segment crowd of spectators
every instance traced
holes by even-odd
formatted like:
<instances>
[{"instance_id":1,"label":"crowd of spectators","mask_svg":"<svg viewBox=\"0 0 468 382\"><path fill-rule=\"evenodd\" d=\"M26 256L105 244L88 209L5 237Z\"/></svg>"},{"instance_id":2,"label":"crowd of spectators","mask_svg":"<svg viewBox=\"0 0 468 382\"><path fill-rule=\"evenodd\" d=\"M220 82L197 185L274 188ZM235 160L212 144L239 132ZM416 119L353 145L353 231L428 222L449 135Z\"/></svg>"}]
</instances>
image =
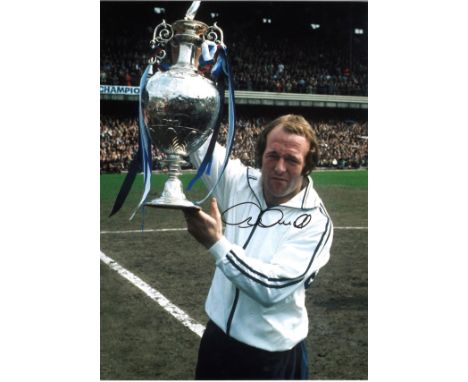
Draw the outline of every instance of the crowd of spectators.
<instances>
[{"instance_id":1,"label":"crowd of spectators","mask_svg":"<svg viewBox=\"0 0 468 382\"><path fill-rule=\"evenodd\" d=\"M231 43L231 59L232 71L236 90L245 90L296 93L319 94L331 94L363 96L367 95L367 65L357 59L350 63L346 57L346 52L318 46L295 44L285 40L274 43L268 43L259 39L248 41L243 40ZM101 61L100 84L115 85L138 86L140 78L146 64L149 55L143 49L139 50L127 47L120 40L120 44L110 43L102 45Z\"/></svg>"},{"instance_id":2,"label":"crowd of spectators","mask_svg":"<svg viewBox=\"0 0 468 382\"><path fill-rule=\"evenodd\" d=\"M100 124L100 169L101 173L106 172L119 172L128 170L128 167L138 149L139 129L137 118L118 118L101 115ZM153 170L162 168L161 159L164 159L165 155L152 145Z\"/></svg>"},{"instance_id":3,"label":"crowd of spectators","mask_svg":"<svg viewBox=\"0 0 468 382\"><path fill-rule=\"evenodd\" d=\"M275 44L268 44L256 38L251 41L240 41L232 43L231 66L236 90L245 90L313 94L329 94L367 96L367 65L357 60L351 63L345 58L346 52L335 50L315 48L311 46L299 46L287 41L279 41ZM108 44L104 44L101 56L100 84L115 85L138 86L140 78L148 58L148 54L143 50L135 51L134 47L124 47L120 50L111 48Z\"/></svg>"},{"instance_id":4,"label":"crowd of spectators","mask_svg":"<svg viewBox=\"0 0 468 382\"><path fill-rule=\"evenodd\" d=\"M278 35L273 36L266 33L256 35L241 29L230 32L227 43L234 81L236 90L245 90L296 93L367 96L368 92L367 61L367 37L347 36L330 38L314 37L312 32L295 37ZM140 26L137 33L132 30L120 30L118 35L103 33L100 40L101 52L100 83L107 85L119 85L138 86L141 75L147 64L148 60L155 52L150 49L149 44L154 29L149 26L144 27ZM167 57L171 57L169 45Z\"/></svg>"},{"instance_id":5,"label":"crowd of spectators","mask_svg":"<svg viewBox=\"0 0 468 382\"><path fill-rule=\"evenodd\" d=\"M120 172L128 169L129 162L138 148L138 124L136 119L121 119L101 116L100 123L100 166L101 172Z\"/></svg>"},{"instance_id":6,"label":"crowd of spectators","mask_svg":"<svg viewBox=\"0 0 468 382\"><path fill-rule=\"evenodd\" d=\"M335 120L321 121L315 121L308 119L317 135L320 147L320 156L318 167L337 168L352 168L367 167L368 163L368 122L350 120L342 121ZM233 157L238 158L247 165L255 166L255 145L259 134L262 128L269 120L263 117L257 117L259 118L239 119L236 122L237 131L233 149ZM227 129L227 124L222 122L219 141L225 144Z\"/></svg>"},{"instance_id":7,"label":"crowd of spectators","mask_svg":"<svg viewBox=\"0 0 468 382\"><path fill-rule=\"evenodd\" d=\"M273 42L265 41L259 38L249 40L243 39L232 43L232 50L235 54L231 57L236 88L240 90L249 90L277 92L317 94L362 95L367 95L367 64L356 55L351 62L346 50L320 43L304 43L291 41L287 39L279 39Z\"/></svg>"},{"instance_id":8,"label":"crowd of spectators","mask_svg":"<svg viewBox=\"0 0 468 382\"><path fill-rule=\"evenodd\" d=\"M341 169L367 167L368 163L368 121L338 120L326 120L316 121L308 119L317 134L320 146L320 159L318 167L337 168ZM126 171L130 162L138 148L138 124L136 119L132 118L123 119L106 116L101 116L100 127L101 134L100 147L100 172L117 172ZM255 166L255 145L257 137L262 127L269 119L265 117L241 117L236 120L236 133L232 156L239 159L247 165ZM162 154L152 147L153 163L154 170L161 167ZM227 123L222 121L219 140L221 144L226 142Z\"/></svg>"}]
</instances>

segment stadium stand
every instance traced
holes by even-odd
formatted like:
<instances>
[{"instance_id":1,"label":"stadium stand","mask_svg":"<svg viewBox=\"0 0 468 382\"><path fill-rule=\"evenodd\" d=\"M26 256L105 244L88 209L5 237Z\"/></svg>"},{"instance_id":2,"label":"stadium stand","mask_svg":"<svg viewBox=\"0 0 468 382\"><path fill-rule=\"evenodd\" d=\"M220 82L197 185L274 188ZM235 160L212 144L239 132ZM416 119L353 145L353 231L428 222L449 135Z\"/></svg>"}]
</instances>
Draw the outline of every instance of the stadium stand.
<instances>
[{"instance_id":1,"label":"stadium stand","mask_svg":"<svg viewBox=\"0 0 468 382\"><path fill-rule=\"evenodd\" d=\"M337 120L314 120L309 117L308 119L316 132L320 143L320 156L319 167L336 168L351 168L368 167L368 147L367 143L368 125L367 121L347 120L343 119ZM101 172L118 172L125 171L128 167L129 162L138 148L138 121L134 118L119 118L107 116L101 116L100 128L101 132L100 148L101 166ZM254 166L254 155L256 139L263 125L273 118L262 115L256 117L246 116L239 116L236 121L237 133L233 150L233 157L238 158L247 165ZM161 164L159 160L163 158L163 154L158 152L153 146L154 169L160 168ZM225 120L221 125L221 130L219 142L224 143L226 138L227 124Z\"/></svg>"},{"instance_id":2,"label":"stadium stand","mask_svg":"<svg viewBox=\"0 0 468 382\"><path fill-rule=\"evenodd\" d=\"M323 19L318 29L314 30L306 20L307 8L290 6L287 10L289 17L282 20L281 7L271 8L239 2L234 9L232 3L226 3L220 12L219 20L208 17L205 21L216 21L224 29L230 54L236 90L245 90L317 94L358 95L367 96L367 33L356 34L351 26L368 23L358 18L353 24L348 12L346 17L337 12L325 18L325 10L316 6L311 11L316 19ZM114 12L106 11L101 19L101 55L100 82L104 85L120 85L137 86L147 61L152 54L149 44L155 26L162 20L161 16L157 17L150 8L141 8L141 13L133 15L125 12L124 4L120 6L112 4ZM253 8L258 14L258 21L261 14L272 14L272 19L281 25L259 23L254 25L241 17L248 12L252 12ZM367 5L355 13L363 17L362 9L366 9L365 16L367 21ZM184 14L181 9L173 12L178 19ZM230 18L221 18L228 13ZM103 2L102 7L110 6Z\"/></svg>"},{"instance_id":3,"label":"stadium stand","mask_svg":"<svg viewBox=\"0 0 468 382\"><path fill-rule=\"evenodd\" d=\"M199 11L196 18L211 24L216 21L224 29L225 41L228 46L236 90L248 90L270 92L356 96L367 96L367 4L351 2L347 3L287 2L275 3L269 2L255 3L254 7L251 2L207 2ZM237 133L233 155L249 165L253 165L255 139L261 126L278 115L294 112L305 116L316 130L321 146L320 167L335 168L356 168L368 165L368 140L367 105L365 110L342 110L337 108L325 113L316 108L304 107L292 111L290 107L243 105L237 111ZM140 78L148 59L152 54L149 44L155 26L163 19L174 21L183 17L189 3L183 2L160 2L165 8L163 14L155 14L154 9L155 4L146 2L101 2L101 50L100 85L115 85L138 86ZM125 171L137 147L138 132L137 111L130 101L104 100L101 95L100 148L101 172L116 172ZM164 156L153 148L156 167ZM365 33L355 34L355 26L362 27ZM271 20L271 24L263 22L265 14ZM310 20L317 22L315 29L311 27ZM221 129L226 130L226 120Z\"/></svg>"}]
</instances>

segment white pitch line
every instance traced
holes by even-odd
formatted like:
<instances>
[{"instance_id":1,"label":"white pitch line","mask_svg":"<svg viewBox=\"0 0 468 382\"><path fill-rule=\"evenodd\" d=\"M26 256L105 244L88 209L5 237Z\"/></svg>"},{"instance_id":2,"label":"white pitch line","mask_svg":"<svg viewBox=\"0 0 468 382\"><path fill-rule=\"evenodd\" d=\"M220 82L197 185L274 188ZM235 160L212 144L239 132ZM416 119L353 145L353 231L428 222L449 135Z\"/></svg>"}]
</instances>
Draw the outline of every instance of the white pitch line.
<instances>
[{"instance_id":1,"label":"white pitch line","mask_svg":"<svg viewBox=\"0 0 468 382\"><path fill-rule=\"evenodd\" d=\"M202 337L205 327L189 316L182 310L168 300L165 296L132 273L124 268L119 264L101 251L100 256L101 261L103 262L116 272L142 291L161 306L165 310L180 322L200 337Z\"/></svg>"},{"instance_id":2,"label":"white pitch line","mask_svg":"<svg viewBox=\"0 0 468 382\"><path fill-rule=\"evenodd\" d=\"M139 229L140 230L128 230L108 231L103 231L99 232L102 234L106 234L125 233L140 233L155 232L159 232L178 231L185 231L188 229L184 228L168 228L166 229L147 229L143 230Z\"/></svg>"},{"instance_id":3,"label":"white pitch line","mask_svg":"<svg viewBox=\"0 0 468 382\"><path fill-rule=\"evenodd\" d=\"M180 231L185 231L188 229L184 228L170 228L166 229L158 229L132 230L128 230L106 231L102 231L99 233L104 234L116 234L137 233L142 233L159 232ZM342 227L334 227L335 230L367 230L368 228L369 227L359 226L344 226Z\"/></svg>"},{"instance_id":4,"label":"white pitch line","mask_svg":"<svg viewBox=\"0 0 468 382\"><path fill-rule=\"evenodd\" d=\"M369 227L359 226L345 226L341 227L334 227L334 229L343 230L367 230L368 228Z\"/></svg>"}]
</instances>

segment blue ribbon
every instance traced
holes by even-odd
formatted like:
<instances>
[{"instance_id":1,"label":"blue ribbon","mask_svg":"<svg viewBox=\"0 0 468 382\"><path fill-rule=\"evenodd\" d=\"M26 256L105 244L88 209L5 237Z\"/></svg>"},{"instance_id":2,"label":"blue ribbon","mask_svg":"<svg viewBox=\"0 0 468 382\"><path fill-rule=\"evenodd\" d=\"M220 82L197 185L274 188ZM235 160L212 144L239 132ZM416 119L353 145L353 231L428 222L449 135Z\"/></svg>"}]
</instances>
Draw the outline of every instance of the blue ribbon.
<instances>
[{"instance_id":1,"label":"blue ribbon","mask_svg":"<svg viewBox=\"0 0 468 382\"><path fill-rule=\"evenodd\" d=\"M123 205L131 189L137 174L144 169L145 171L145 192L146 194L143 199L147 196L151 173L151 143L148 132L144 125L144 120L142 110L142 98L143 91L146 85L146 80L151 69L150 64L144 72L140 81L139 120L139 141L138 150L135 154L129 166L128 172L120 189L115 201L111 212L109 216L110 217L117 213ZM135 213L134 212L130 219L132 219Z\"/></svg>"},{"instance_id":2,"label":"blue ribbon","mask_svg":"<svg viewBox=\"0 0 468 382\"><path fill-rule=\"evenodd\" d=\"M148 73L152 65L148 65L143 74L140 81L139 104L139 127L140 137L141 159L142 167L144 175L144 188L142 197L138 205L132 215L131 214L130 221L134 218L135 214L145 201L147 197L150 190L151 182L152 159L151 148L151 139L148 131L145 125L143 112L142 101L143 93L146 86L147 81Z\"/></svg>"},{"instance_id":3,"label":"blue ribbon","mask_svg":"<svg viewBox=\"0 0 468 382\"><path fill-rule=\"evenodd\" d=\"M217 78L222 74L226 76L228 84L228 92L229 96L228 105L228 117L229 123L226 144L226 153L223 165L222 166L217 181L205 197L199 201L195 201L194 204L200 205L206 201L212 194L216 188L225 170L232 151L235 133L235 106L234 89L232 75L227 55L227 51L226 47L221 45L218 51L218 55L217 60L211 71L212 77ZM219 130L219 120L218 125L212 136L208 149L202 162L200 165L196 174L190 182L187 188L189 191L198 179L205 173L209 175L210 173L214 148ZM224 102L224 93L223 78L219 82L219 88L223 102Z\"/></svg>"}]
</instances>

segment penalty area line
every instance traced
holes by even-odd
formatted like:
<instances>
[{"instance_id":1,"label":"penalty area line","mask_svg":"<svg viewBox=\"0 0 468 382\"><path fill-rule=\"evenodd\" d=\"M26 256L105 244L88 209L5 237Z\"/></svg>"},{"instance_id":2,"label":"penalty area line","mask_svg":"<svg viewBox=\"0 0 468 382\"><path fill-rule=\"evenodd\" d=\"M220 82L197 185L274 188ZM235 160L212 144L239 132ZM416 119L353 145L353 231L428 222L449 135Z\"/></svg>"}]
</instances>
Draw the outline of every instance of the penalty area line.
<instances>
[{"instance_id":1,"label":"penalty area line","mask_svg":"<svg viewBox=\"0 0 468 382\"><path fill-rule=\"evenodd\" d=\"M115 261L106 255L101 250L100 257L101 261L107 265L125 279L138 288L154 301L158 303L164 310L170 314L185 326L200 337L202 337L205 327L192 318L181 309L168 300L165 296L138 277L123 267Z\"/></svg>"}]
</instances>

